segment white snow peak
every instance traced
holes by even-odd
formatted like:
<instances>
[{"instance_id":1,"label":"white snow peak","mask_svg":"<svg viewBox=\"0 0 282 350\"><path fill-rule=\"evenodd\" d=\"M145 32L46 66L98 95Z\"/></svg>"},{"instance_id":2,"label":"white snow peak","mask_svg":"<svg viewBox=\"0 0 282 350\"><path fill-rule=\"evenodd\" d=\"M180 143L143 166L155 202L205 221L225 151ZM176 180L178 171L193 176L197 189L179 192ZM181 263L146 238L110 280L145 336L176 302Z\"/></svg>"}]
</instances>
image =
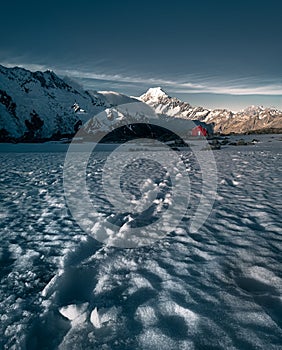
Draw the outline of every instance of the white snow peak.
<instances>
[{"instance_id":1,"label":"white snow peak","mask_svg":"<svg viewBox=\"0 0 282 350\"><path fill-rule=\"evenodd\" d=\"M160 98L165 98L169 97L165 91L160 87L156 87L154 88L149 88L146 93L141 96L140 98L143 100L143 98L148 98L152 100L158 100Z\"/></svg>"}]
</instances>

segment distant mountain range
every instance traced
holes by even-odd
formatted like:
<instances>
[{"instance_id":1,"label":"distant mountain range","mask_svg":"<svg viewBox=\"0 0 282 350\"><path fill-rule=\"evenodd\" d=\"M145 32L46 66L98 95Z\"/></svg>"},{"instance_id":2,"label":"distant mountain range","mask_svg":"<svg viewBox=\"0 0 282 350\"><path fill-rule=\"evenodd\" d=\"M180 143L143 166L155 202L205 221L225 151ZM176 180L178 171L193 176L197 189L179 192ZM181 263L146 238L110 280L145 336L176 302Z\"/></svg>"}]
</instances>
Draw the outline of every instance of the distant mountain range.
<instances>
[{"instance_id":1,"label":"distant mountain range","mask_svg":"<svg viewBox=\"0 0 282 350\"><path fill-rule=\"evenodd\" d=\"M25 142L38 140L57 139L73 136L82 125L86 123L85 131L93 133L109 132L125 122L132 123L136 120L146 122L146 116L147 110L151 110L149 106L155 111L155 118L160 118L170 125L178 123L182 130L186 128L188 133L191 126L191 119L209 128L208 124L212 124L215 132L230 133L244 133L256 130L263 131L272 130L277 131L282 130L282 112L275 109L259 107L250 107L240 112L236 113L223 109L211 110L200 107L192 107L189 103L183 102L176 98L168 96L161 88L152 88L140 97L131 97L114 92L106 91L101 92L93 91L86 91L77 83L67 78L61 79L53 71L37 72L32 72L19 67L9 68L0 65L0 141L21 141ZM135 103L140 105L132 116L127 111L122 111L116 106ZM85 123L94 116L95 118Z\"/></svg>"},{"instance_id":2,"label":"distant mountain range","mask_svg":"<svg viewBox=\"0 0 282 350\"><path fill-rule=\"evenodd\" d=\"M188 102L183 102L176 98L168 96L160 87L150 89L145 93L139 99L148 104L155 109L156 113L165 114L169 116L193 120L198 120L208 124L212 123L214 126L214 131L226 134L233 133L245 133L257 131L260 132L264 132L273 131L282 132L282 111L272 108L268 108L252 106L238 112L233 112L226 109L218 109L212 110L201 107L192 107Z\"/></svg>"}]
</instances>

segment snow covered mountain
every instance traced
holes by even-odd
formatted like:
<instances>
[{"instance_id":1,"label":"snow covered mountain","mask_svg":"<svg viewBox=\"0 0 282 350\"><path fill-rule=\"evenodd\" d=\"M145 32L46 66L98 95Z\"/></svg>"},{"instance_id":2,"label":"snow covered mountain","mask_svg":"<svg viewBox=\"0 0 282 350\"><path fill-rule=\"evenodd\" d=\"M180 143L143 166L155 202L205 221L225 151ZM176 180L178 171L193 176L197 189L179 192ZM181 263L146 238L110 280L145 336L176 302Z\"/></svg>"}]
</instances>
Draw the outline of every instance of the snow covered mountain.
<instances>
[{"instance_id":1,"label":"snow covered mountain","mask_svg":"<svg viewBox=\"0 0 282 350\"><path fill-rule=\"evenodd\" d=\"M92 116L110 106L105 99L95 93L85 91L76 83L72 83L69 79L67 82L60 78L53 71L37 72L31 72L22 68L6 68L0 65L0 138L7 138L11 137L26 140L49 138L56 134L60 135L69 134L73 134L83 122L87 120Z\"/></svg>"},{"instance_id":2,"label":"snow covered mountain","mask_svg":"<svg viewBox=\"0 0 282 350\"><path fill-rule=\"evenodd\" d=\"M0 66L0 141L19 141L23 142L47 140L73 136L83 124L82 133L84 137L96 135L98 140L100 135L108 133L125 124L134 123L145 123L152 118L169 129L184 131L184 135L188 134L194 125L191 121L169 117L163 114L156 114L152 108L139 99L115 92L109 91L86 91L77 83L68 78L61 79L53 71L38 72L32 72L19 67L7 68ZM146 128L140 131L142 135L150 135L151 129ZM126 133L130 132L134 133L138 130L131 131L127 130ZM117 135L118 139L122 135Z\"/></svg>"},{"instance_id":3,"label":"snow covered mountain","mask_svg":"<svg viewBox=\"0 0 282 350\"><path fill-rule=\"evenodd\" d=\"M132 97L130 97L124 94L115 92L113 91L97 91L99 92L95 92L95 96L96 96L101 99L107 104L112 106L116 106L120 105L125 104L136 102L140 102L139 99Z\"/></svg>"},{"instance_id":4,"label":"snow covered mountain","mask_svg":"<svg viewBox=\"0 0 282 350\"><path fill-rule=\"evenodd\" d=\"M0 65L0 141L31 141L51 139L58 139L62 137L74 135L82 125L86 123L85 131L96 134L110 132L124 123L141 122L146 122L146 115L161 120L167 128L182 131L186 136L193 125L192 120L211 129L208 125L214 125L214 131L219 131L225 133L242 133L254 130L282 130L282 112L275 109L259 107L250 107L242 111L235 113L225 109L210 110L202 107L194 107L189 104L167 94L159 87L150 89L144 94L138 98L130 97L113 91L86 91L76 82L68 78L61 79L53 72L48 70L44 72L32 72L19 67L7 68Z\"/></svg>"},{"instance_id":5,"label":"snow covered mountain","mask_svg":"<svg viewBox=\"0 0 282 350\"><path fill-rule=\"evenodd\" d=\"M282 112L276 109L259 107L252 106L235 113L226 109L218 109L212 110L201 107L192 107L189 103L183 102L176 98L168 95L159 87L155 88L150 88L147 92L140 96L140 100L146 103L155 109L156 113L169 115L169 116L193 120L197 120L209 124L214 123L214 132L231 133L244 133L257 130L260 131L265 131L275 129L282 129Z\"/></svg>"}]
</instances>

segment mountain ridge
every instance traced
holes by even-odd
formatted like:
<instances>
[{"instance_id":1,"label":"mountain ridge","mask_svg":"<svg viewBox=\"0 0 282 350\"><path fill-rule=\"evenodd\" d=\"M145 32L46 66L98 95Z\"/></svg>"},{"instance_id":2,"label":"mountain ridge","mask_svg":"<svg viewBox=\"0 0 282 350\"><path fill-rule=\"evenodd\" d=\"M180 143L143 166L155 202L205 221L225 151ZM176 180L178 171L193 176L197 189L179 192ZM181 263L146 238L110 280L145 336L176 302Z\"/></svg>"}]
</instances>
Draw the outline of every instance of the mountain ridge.
<instances>
[{"instance_id":1,"label":"mountain ridge","mask_svg":"<svg viewBox=\"0 0 282 350\"><path fill-rule=\"evenodd\" d=\"M189 133L194 124L190 121L186 121L180 118L167 118L163 115L156 114L150 106L136 98L110 91L87 91L76 82L68 78L62 79L53 72L48 70L43 72L39 71L32 72L20 67L9 68L0 65L0 142L40 142L50 140L58 140L65 137L72 138L77 132L82 127L89 136L108 133L124 124L143 123L150 119L178 131L185 131Z\"/></svg>"},{"instance_id":2,"label":"mountain ridge","mask_svg":"<svg viewBox=\"0 0 282 350\"><path fill-rule=\"evenodd\" d=\"M20 67L8 68L0 65L0 128L1 132L16 138L28 139L39 138L48 138L55 134L73 134L78 127L77 123L82 119L86 121L90 115L95 113L110 106L90 92L85 91L76 84L73 86L57 76L54 72L48 70L44 72L37 71L32 72ZM77 109L73 108L75 103L79 105L83 105L87 112L78 116Z\"/></svg>"},{"instance_id":3,"label":"mountain ridge","mask_svg":"<svg viewBox=\"0 0 282 350\"><path fill-rule=\"evenodd\" d=\"M201 107L194 107L187 102L182 101L175 97L171 97L160 87L151 88L139 97L132 97L112 91L87 91L75 81L68 78L60 78L51 70L32 72L21 67L7 68L0 64L0 141L9 142L15 140L19 142L27 142L36 140L59 139L65 136L72 137L84 123L85 128L97 133L100 131L109 132L114 128L124 122L133 123L134 119L116 109L117 106L139 102L144 107L134 107L146 110L146 106L154 111L155 116L169 125L174 122L186 128L188 133L192 121L206 126L210 132L212 128L208 125L213 125L214 131L224 133L244 133L256 130L282 130L282 112L276 109L251 106L242 111L235 113L226 109L217 109L213 110ZM135 118L140 118L137 112ZM95 117L93 121L87 122Z\"/></svg>"},{"instance_id":4,"label":"mountain ridge","mask_svg":"<svg viewBox=\"0 0 282 350\"><path fill-rule=\"evenodd\" d=\"M160 87L147 89L149 90L140 96L140 100L146 103L150 106L155 109L156 113L170 115L168 116L192 120L197 120L205 123L214 125L214 131L227 134L230 133L245 133L259 130L261 131L269 129L282 129L282 111L274 108L258 106L250 106L240 111L236 112L226 109L214 109L214 110L202 107L194 107L187 102L184 102L175 97L170 96ZM158 93L161 89L162 93Z\"/></svg>"}]
</instances>

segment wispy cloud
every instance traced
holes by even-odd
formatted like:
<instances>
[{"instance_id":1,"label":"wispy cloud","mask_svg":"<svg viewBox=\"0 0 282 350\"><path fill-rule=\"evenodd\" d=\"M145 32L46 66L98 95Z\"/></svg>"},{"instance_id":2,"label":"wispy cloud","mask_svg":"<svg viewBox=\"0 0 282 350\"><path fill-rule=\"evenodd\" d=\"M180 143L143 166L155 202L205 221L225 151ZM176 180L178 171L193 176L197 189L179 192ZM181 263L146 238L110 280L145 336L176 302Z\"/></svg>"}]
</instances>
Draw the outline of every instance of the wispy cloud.
<instances>
[{"instance_id":1,"label":"wispy cloud","mask_svg":"<svg viewBox=\"0 0 282 350\"><path fill-rule=\"evenodd\" d=\"M186 84L176 84L172 90L176 93L208 93L214 94L237 95L261 95L282 96L282 85L277 83L261 85L262 86L252 86L250 83L250 86L239 86L225 85L224 82L221 86L215 85L207 85L202 88L196 89L191 90L184 85Z\"/></svg>"},{"instance_id":2,"label":"wispy cloud","mask_svg":"<svg viewBox=\"0 0 282 350\"><path fill-rule=\"evenodd\" d=\"M199 81L180 81L153 77L149 78L141 76L129 76L117 74L99 74L88 72L83 72L76 70L59 70L57 74L64 74L71 77L79 79L100 80L118 83L122 85L125 84L145 85L150 87L153 86L160 86L168 88L171 92L180 93L206 93L217 94L240 95L271 95L282 96L282 84L277 81L268 82L253 77L237 80L239 79L228 81L221 81L221 83L217 77L208 77L205 82L203 82L204 78L200 78ZM194 76L189 78L195 80Z\"/></svg>"},{"instance_id":3,"label":"wispy cloud","mask_svg":"<svg viewBox=\"0 0 282 350\"><path fill-rule=\"evenodd\" d=\"M13 67L16 65L33 71L38 70L45 71L43 70L51 69L61 76L68 76L85 84L87 88L97 86L97 81L104 82L103 86L113 84L122 87L126 86L144 87L161 86L166 89L171 93L191 94L196 93L220 94L227 95L261 95L282 96L282 85L278 79L264 79L256 77L249 77L238 79L225 79L214 76L207 76L191 75L184 78L169 79L156 77L148 77L135 75L117 74L111 74L87 72L79 69L65 69L39 64L25 63L17 64L6 62L0 63L8 67Z\"/></svg>"}]
</instances>

